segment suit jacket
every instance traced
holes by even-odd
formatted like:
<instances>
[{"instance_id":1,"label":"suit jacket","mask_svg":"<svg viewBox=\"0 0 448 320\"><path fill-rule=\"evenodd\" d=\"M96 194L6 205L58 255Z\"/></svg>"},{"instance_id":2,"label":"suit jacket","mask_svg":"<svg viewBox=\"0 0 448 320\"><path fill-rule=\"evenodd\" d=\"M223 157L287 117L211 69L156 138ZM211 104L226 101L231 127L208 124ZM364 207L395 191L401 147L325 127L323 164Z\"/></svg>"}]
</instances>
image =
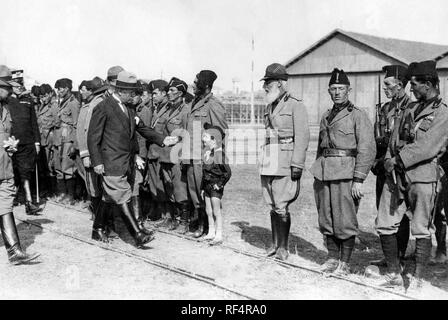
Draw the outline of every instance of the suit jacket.
<instances>
[{"instance_id":1,"label":"suit jacket","mask_svg":"<svg viewBox=\"0 0 448 320\"><path fill-rule=\"evenodd\" d=\"M416 182L421 182L426 183L433 182L437 182L440 177L438 159L445 153L448 141L448 106L440 99L429 103L422 112L416 116L415 112L418 107L426 102L415 103L411 104L405 111L399 125L393 133L391 139L385 159L389 159L393 156L399 156L404 166L406 179L409 183ZM408 132L413 133L414 138L412 142L400 139Z\"/></svg>"},{"instance_id":2,"label":"suit jacket","mask_svg":"<svg viewBox=\"0 0 448 320\"><path fill-rule=\"evenodd\" d=\"M331 111L330 109L325 112L321 119L317 154L317 158L310 170L316 179L323 181L329 181L351 179L356 178L363 180L366 178L374 162L376 154L376 146L373 127L366 113L354 106L350 107L346 107L338 113L329 124L327 118ZM322 153L324 148L349 149L356 149L357 153L356 157L323 157Z\"/></svg>"},{"instance_id":3,"label":"suit jacket","mask_svg":"<svg viewBox=\"0 0 448 320\"><path fill-rule=\"evenodd\" d=\"M81 158L89 157L89 154L87 142L87 138L89 126L92 114L92 112L97 105L105 99L103 93L98 95L94 96L92 100L82 106L78 117L76 133L77 133L77 142L76 146L80 153Z\"/></svg>"},{"instance_id":4,"label":"suit jacket","mask_svg":"<svg viewBox=\"0 0 448 320\"><path fill-rule=\"evenodd\" d=\"M9 97L7 102L10 115L12 120L12 124L11 135L15 136L15 138L20 140L19 145L23 145L30 144L40 143L40 136L34 105L31 100L23 97L19 100L13 97Z\"/></svg>"},{"instance_id":5,"label":"suit jacket","mask_svg":"<svg viewBox=\"0 0 448 320\"><path fill-rule=\"evenodd\" d=\"M226 117L226 111L224 106L218 99L213 96L213 93L209 93L197 102L192 102L191 110L184 115L183 124L184 128L186 131L182 141L182 160L202 160L202 136L203 128L205 123L220 127L225 133L228 128Z\"/></svg>"},{"instance_id":6,"label":"suit jacket","mask_svg":"<svg viewBox=\"0 0 448 320\"><path fill-rule=\"evenodd\" d=\"M2 145L0 145L0 181L3 180L11 179L14 177L12 164L12 160L3 147L3 145L2 141L7 140L9 138L12 126L10 114L8 109L3 105L2 111L0 115L0 141Z\"/></svg>"},{"instance_id":7,"label":"suit jacket","mask_svg":"<svg viewBox=\"0 0 448 320\"><path fill-rule=\"evenodd\" d=\"M310 136L308 122L307 110L301 100L297 99L286 93L280 97L275 103L275 108L273 108L273 104L269 104L266 108L264 116L267 142L262 148L262 154L260 160L260 175L287 176L291 175L291 166L297 167L303 169L305 164L306 152L308 147Z\"/></svg>"},{"instance_id":8,"label":"suit jacket","mask_svg":"<svg viewBox=\"0 0 448 320\"><path fill-rule=\"evenodd\" d=\"M126 107L127 116L122 110L114 97L110 96L96 106L93 111L89 126L87 142L92 164L93 167L104 164L105 175L116 176L122 176L128 173L135 155L138 151L138 145L136 137L136 131L144 137L150 142L163 146L164 136L147 127L136 115L135 110Z\"/></svg>"}]
</instances>

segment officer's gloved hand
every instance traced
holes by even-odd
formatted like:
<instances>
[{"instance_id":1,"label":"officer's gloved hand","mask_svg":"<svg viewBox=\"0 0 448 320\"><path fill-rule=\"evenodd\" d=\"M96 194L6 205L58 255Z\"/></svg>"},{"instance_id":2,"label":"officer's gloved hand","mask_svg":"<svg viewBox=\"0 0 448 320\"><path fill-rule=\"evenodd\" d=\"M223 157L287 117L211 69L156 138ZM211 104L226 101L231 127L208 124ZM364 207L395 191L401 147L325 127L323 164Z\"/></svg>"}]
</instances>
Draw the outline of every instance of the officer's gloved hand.
<instances>
[{"instance_id":1,"label":"officer's gloved hand","mask_svg":"<svg viewBox=\"0 0 448 320\"><path fill-rule=\"evenodd\" d=\"M296 181L301 179L303 169L296 167L291 167L291 177L292 181Z\"/></svg>"}]
</instances>

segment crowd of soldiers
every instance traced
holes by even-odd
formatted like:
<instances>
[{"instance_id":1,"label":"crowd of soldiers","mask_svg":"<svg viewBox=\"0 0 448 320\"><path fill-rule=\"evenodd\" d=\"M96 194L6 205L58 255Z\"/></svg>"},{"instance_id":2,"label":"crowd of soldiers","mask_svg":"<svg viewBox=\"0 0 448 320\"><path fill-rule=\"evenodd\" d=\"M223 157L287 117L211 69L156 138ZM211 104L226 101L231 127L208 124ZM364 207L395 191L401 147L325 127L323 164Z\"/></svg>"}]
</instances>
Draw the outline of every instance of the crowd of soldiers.
<instances>
[{"instance_id":1,"label":"crowd of soldiers","mask_svg":"<svg viewBox=\"0 0 448 320\"><path fill-rule=\"evenodd\" d=\"M376 176L376 203L378 212L374 227L379 235L384 258L370 264L386 267L385 277L379 285L395 288L404 286L403 276L409 277L411 286L421 287L427 263L446 263L446 220L442 209L446 208L447 192L445 151L448 141L448 108L440 96L439 80L435 61L412 62L408 67L397 65L384 66L383 90L390 101L377 107L377 115L374 127L366 112L348 100L351 90L349 78L345 72L336 68L332 72L328 89L333 105L321 118L316 159L309 171L315 177L313 186L318 215L319 228L325 239L328 255L321 268L323 273L343 276L350 273L350 261L355 244L355 239L359 232L357 214L360 202L364 195L363 183L371 170ZM288 75L284 66L272 63L266 70L264 86L269 104L265 113L266 137L260 170L264 198L270 209L273 245L268 251L268 255L283 260L288 258L288 237L291 221L288 207L297 198L309 140L309 131L305 107L300 100L292 96L287 90ZM431 230L433 222L436 227L437 250L435 258L431 260ZM410 256L405 256L410 234L416 239L414 253ZM404 90L408 82L416 101L412 101Z\"/></svg>"},{"instance_id":2,"label":"crowd of soldiers","mask_svg":"<svg viewBox=\"0 0 448 320\"><path fill-rule=\"evenodd\" d=\"M75 204L80 182L88 197L93 223L92 238L106 243L117 236L114 217L120 214L138 249L153 240L155 231L146 227L145 223L150 220L157 227L163 227L209 241L210 246L222 244L221 200L224 187L232 175L222 146L227 126L224 106L211 92L217 76L212 70L202 70L196 76L193 86L194 95L189 93L187 82L175 77L168 82L161 79L145 82L119 66L110 67L105 81L98 76L80 83L78 96L73 92L72 81L67 78L57 79L53 89L48 83L32 87L28 93L23 85L14 80L8 67L0 66L0 92L4 93L1 104L4 146L1 153L3 163L0 190L5 207L0 213L3 237L10 261L14 263L27 263L36 258L37 254L28 255L20 247L10 200L19 186L24 188L26 214L37 215L42 209L31 195L30 181L36 180L35 184L45 191L45 197L63 204ZM6 217L10 217L8 226L3 228ZM145 197L140 197L140 192L145 192Z\"/></svg>"},{"instance_id":3,"label":"crowd of soldiers","mask_svg":"<svg viewBox=\"0 0 448 320\"><path fill-rule=\"evenodd\" d=\"M154 231L145 227L147 219L158 220L156 226L162 226L208 240L212 244L222 244L221 200L224 187L231 175L224 151L227 124L224 105L211 93L216 76L213 71L203 70L197 74L193 85L194 95L189 94L186 82L174 77L168 83L161 79L145 83L118 65L108 69L106 82L99 77L80 83L80 100L72 93L72 81L65 78L55 82L56 95L49 84L33 87L29 96L21 85L14 82L7 67L1 66L0 91L4 147L0 154L5 168L11 155L17 184L24 188L27 214L36 214L42 209L31 201L30 180L37 160L42 185L53 194L55 201L71 203L76 193L76 175L81 176L89 197L93 220L92 239L107 242L114 236L114 212L120 214L139 248L154 238ZM435 262L446 262L446 226L443 209L446 205L445 153L448 140L448 108L440 96L439 81L435 61L412 62L409 66L390 65L384 67L383 90L390 101L378 107L374 126L366 113L350 101L350 81L345 71L334 68L327 89L334 106L322 115L316 159L309 171L315 177L313 187L318 215L319 228L325 239L328 256L321 269L325 274L346 275L350 273L350 261L359 231L357 214L360 202L364 195L363 183L371 170L376 176L376 203L378 212L375 224L385 258L371 263L386 267L385 287L403 287L403 274L410 232L415 238L414 268L411 273L411 281L420 286L431 251L431 225L435 221L438 246ZM268 66L262 80L268 104L265 111L266 140L263 146L259 165L263 198L269 206L272 232L272 245L266 254L281 260L289 259L288 240L291 223L289 207L298 197L310 137L306 106L287 91L288 73L283 65L275 63ZM11 207L2 201L0 225L10 260L22 262L34 259L37 255L28 255L21 250L16 231ZM9 169L1 173L0 196L7 197L14 193L13 176ZM405 91L408 81L416 101L412 101ZM12 130L9 126L8 117L12 118Z\"/></svg>"}]
</instances>

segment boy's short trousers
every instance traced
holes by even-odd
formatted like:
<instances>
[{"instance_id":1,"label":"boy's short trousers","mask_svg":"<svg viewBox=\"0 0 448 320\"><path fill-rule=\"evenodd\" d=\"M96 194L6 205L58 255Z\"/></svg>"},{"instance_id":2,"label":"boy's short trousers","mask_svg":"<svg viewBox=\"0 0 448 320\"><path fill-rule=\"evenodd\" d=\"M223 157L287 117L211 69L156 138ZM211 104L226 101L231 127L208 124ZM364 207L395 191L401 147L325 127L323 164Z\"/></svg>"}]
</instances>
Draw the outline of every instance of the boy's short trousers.
<instances>
[{"instance_id":1,"label":"boy's short trousers","mask_svg":"<svg viewBox=\"0 0 448 320\"><path fill-rule=\"evenodd\" d=\"M213 189L214 182L213 184L209 183L211 184L206 184L204 188L204 192L205 196L211 198L211 197L215 197L221 199L222 199L224 189L217 190Z\"/></svg>"}]
</instances>

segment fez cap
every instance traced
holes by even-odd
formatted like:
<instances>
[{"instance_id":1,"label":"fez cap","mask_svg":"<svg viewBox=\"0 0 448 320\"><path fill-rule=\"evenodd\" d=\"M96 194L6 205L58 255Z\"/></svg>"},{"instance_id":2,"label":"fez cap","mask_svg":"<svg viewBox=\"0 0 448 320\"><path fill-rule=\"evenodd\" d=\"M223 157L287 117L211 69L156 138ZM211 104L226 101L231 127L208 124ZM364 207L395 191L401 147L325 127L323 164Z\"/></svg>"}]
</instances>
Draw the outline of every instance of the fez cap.
<instances>
[{"instance_id":1,"label":"fez cap","mask_svg":"<svg viewBox=\"0 0 448 320\"><path fill-rule=\"evenodd\" d=\"M70 88L68 89L72 90L72 80L71 80L67 78L61 78L63 79L58 79L55 84L55 87L56 89L61 88Z\"/></svg>"},{"instance_id":2,"label":"fez cap","mask_svg":"<svg viewBox=\"0 0 448 320\"><path fill-rule=\"evenodd\" d=\"M274 63L267 66L264 77L259 81L274 80L282 80L286 81L288 79L288 75L286 71L286 69L282 64L276 63Z\"/></svg>"},{"instance_id":3,"label":"fez cap","mask_svg":"<svg viewBox=\"0 0 448 320\"><path fill-rule=\"evenodd\" d=\"M412 76L429 76L437 78L438 76L436 69L436 61L432 60L428 60L428 61L417 62L413 62L409 65L407 75L408 80L409 78L410 80Z\"/></svg>"},{"instance_id":4,"label":"fez cap","mask_svg":"<svg viewBox=\"0 0 448 320\"><path fill-rule=\"evenodd\" d=\"M49 84L43 84L39 87L39 91L40 95L44 95L48 93L53 93L53 90Z\"/></svg>"},{"instance_id":5,"label":"fez cap","mask_svg":"<svg viewBox=\"0 0 448 320\"><path fill-rule=\"evenodd\" d=\"M203 128L206 130L216 130L221 134L221 138L224 139L225 135L225 134L221 127L214 125L210 125L212 124L205 122Z\"/></svg>"},{"instance_id":6,"label":"fez cap","mask_svg":"<svg viewBox=\"0 0 448 320\"><path fill-rule=\"evenodd\" d=\"M212 87L214 82L217 78L217 76L215 72L210 70L202 70L196 75L197 81L197 85L202 88L204 88L207 86Z\"/></svg>"},{"instance_id":7,"label":"fez cap","mask_svg":"<svg viewBox=\"0 0 448 320\"><path fill-rule=\"evenodd\" d=\"M109 68L107 72L107 79L108 81L112 81L117 79L119 73L125 70L120 66L114 66L110 68Z\"/></svg>"},{"instance_id":8,"label":"fez cap","mask_svg":"<svg viewBox=\"0 0 448 320\"><path fill-rule=\"evenodd\" d=\"M329 82L329 86L334 85L332 84L350 85L350 82L345 72L341 69L335 68L332 72L331 77Z\"/></svg>"},{"instance_id":9,"label":"fez cap","mask_svg":"<svg viewBox=\"0 0 448 320\"><path fill-rule=\"evenodd\" d=\"M115 86L116 88L123 89L128 89L133 90L137 89L137 79L136 75L130 72L123 70L118 74L117 79Z\"/></svg>"},{"instance_id":10,"label":"fez cap","mask_svg":"<svg viewBox=\"0 0 448 320\"><path fill-rule=\"evenodd\" d=\"M153 80L149 82L149 87L151 94L154 90L158 89L161 91L167 91L167 88L168 84L165 80L159 79L155 80Z\"/></svg>"},{"instance_id":11,"label":"fez cap","mask_svg":"<svg viewBox=\"0 0 448 320\"><path fill-rule=\"evenodd\" d=\"M168 86L167 86L168 88L173 87L177 88L178 90L182 92L182 93L184 96L187 91L188 87L187 83L175 77L173 77L169 82Z\"/></svg>"}]
</instances>

